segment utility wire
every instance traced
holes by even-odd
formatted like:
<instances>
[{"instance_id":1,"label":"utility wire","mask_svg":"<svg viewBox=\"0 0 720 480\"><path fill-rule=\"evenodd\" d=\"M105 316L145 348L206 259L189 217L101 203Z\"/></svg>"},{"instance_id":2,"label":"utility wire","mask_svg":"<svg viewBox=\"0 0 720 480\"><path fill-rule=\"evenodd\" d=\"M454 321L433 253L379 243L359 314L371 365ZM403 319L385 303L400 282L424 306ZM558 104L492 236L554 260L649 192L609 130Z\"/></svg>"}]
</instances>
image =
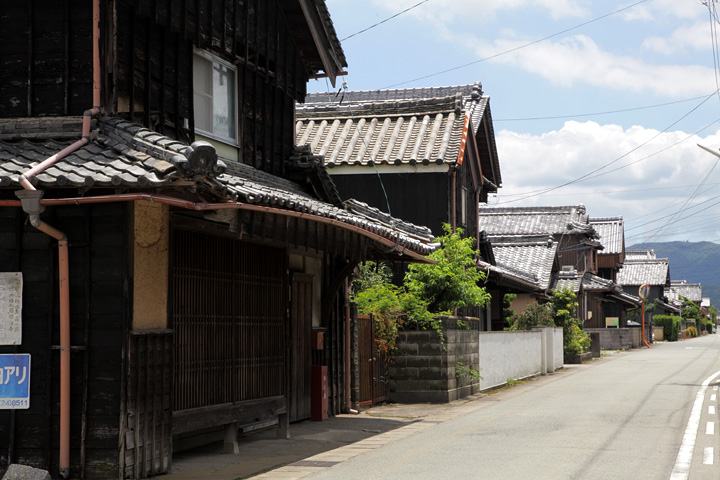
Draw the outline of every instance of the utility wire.
<instances>
[{"instance_id":1,"label":"utility wire","mask_svg":"<svg viewBox=\"0 0 720 480\"><path fill-rule=\"evenodd\" d=\"M383 20L350 35L340 40L342 42L367 31L380 25L401 15L431 0L424 0L420 2Z\"/></svg>"},{"instance_id":2,"label":"utility wire","mask_svg":"<svg viewBox=\"0 0 720 480\"><path fill-rule=\"evenodd\" d=\"M632 8L640 4L647 2L649 0L641 0L628 6L566 29L539 39L499 53L438 72L419 77L406 81L394 84L382 89L387 89L425 79L460 69L496 58L503 55L514 52L527 47L534 45L577 29Z\"/></svg>"},{"instance_id":3,"label":"utility wire","mask_svg":"<svg viewBox=\"0 0 720 480\"><path fill-rule=\"evenodd\" d=\"M646 141L617 158L595 169L588 173L560 185L540 190L533 191L522 197L504 202L497 202L500 204L513 203L537 196L545 194L550 192L581 181L599 177L606 174L626 167L634 163L631 163L611 171L596 175L593 175L633 153L668 131L671 128L691 114L716 94L714 92L708 96L701 102L687 113L658 133ZM676 143L641 160L646 159L680 143ZM699 131L701 131L718 121L716 120ZM682 140L683 141L687 140L690 136Z\"/></svg>"},{"instance_id":4,"label":"utility wire","mask_svg":"<svg viewBox=\"0 0 720 480\"><path fill-rule=\"evenodd\" d=\"M525 121L548 120L572 118L598 116L618 113L622 113L642 110L684 103L705 98L708 95L706 95L670 102L624 109L590 113L586 113L567 115L561 115L540 117L510 118L493 119L493 122L514 121ZM713 95L720 90L720 85L716 91L709 95Z\"/></svg>"}]
</instances>

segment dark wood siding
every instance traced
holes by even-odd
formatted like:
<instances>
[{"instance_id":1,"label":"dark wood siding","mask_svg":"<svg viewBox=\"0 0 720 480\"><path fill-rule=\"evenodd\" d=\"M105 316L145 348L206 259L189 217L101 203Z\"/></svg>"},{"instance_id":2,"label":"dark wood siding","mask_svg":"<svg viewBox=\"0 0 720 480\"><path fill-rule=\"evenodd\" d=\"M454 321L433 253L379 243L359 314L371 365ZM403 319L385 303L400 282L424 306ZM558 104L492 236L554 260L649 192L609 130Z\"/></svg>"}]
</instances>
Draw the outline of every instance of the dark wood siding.
<instances>
[{"instance_id":1,"label":"dark wood siding","mask_svg":"<svg viewBox=\"0 0 720 480\"><path fill-rule=\"evenodd\" d=\"M117 476L122 366L123 330L127 317L126 277L123 265L126 260L125 227L126 210L122 204L62 207L48 209L43 215L43 220L67 233L70 244L70 274L71 342L73 349L71 360L71 471L75 477L104 479ZM26 216L20 208L0 208L0 268L4 271L22 271L24 280L23 303L23 344L17 347L1 346L0 353L30 353L32 357L31 390L31 405L28 410L0 411L0 451L3 451L1 469L7 468L8 460L57 471L59 414L59 350L53 347L59 344L58 318L57 241L25 224Z\"/></svg>"},{"instance_id":2,"label":"dark wood siding","mask_svg":"<svg viewBox=\"0 0 720 480\"><path fill-rule=\"evenodd\" d=\"M286 394L285 369L287 330L286 320L287 306L286 254L284 250L178 229L173 231L171 265L171 315L174 332L174 411L178 411L242 401L266 398Z\"/></svg>"},{"instance_id":3,"label":"dark wood siding","mask_svg":"<svg viewBox=\"0 0 720 480\"><path fill-rule=\"evenodd\" d=\"M239 92L238 107L238 143L241 162L283 177L285 159L289 157L294 139L294 101L304 99L308 76L280 8L275 0L251 0L230 2L221 0L153 0L137 1L123 0L118 2L116 30L117 39L115 83L112 87L112 110L159 132L186 141L193 140L194 123L193 118L192 63L193 47L206 50L237 66Z\"/></svg>"},{"instance_id":4,"label":"dark wood siding","mask_svg":"<svg viewBox=\"0 0 720 480\"><path fill-rule=\"evenodd\" d=\"M352 198L362 201L387 213L387 204L383 188L387 194L392 216L415 224L429 227L435 235L442 235L442 223L450 223L449 208L450 191L447 173L418 173L382 174L382 186L377 175L373 174L347 175L335 174L331 168L329 171L343 199Z\"/></svg>"},{"instance_id":5,"label":"dark wood siding","mask_svg":"<svg viewBox=\"0 0 720 480\"><path fill-rule=\"evenodd\" d=\"M0 4L0 100L0 117L23 117L53 115L79 115L92 106L92 9L90 0L3 0Z\"/></svg>"},{"instance_id":6,"label":"dark wood siding","mask_svg":"<svg viewBox=\"0 0 720 480\"><path fill-rule=\"evenodd\" d=\"M291 347L289 417L290 422L310 418L311 412L311 377L312 355L311 349L312 315L312 275L295 273L293 277L291 293Z\"/></svg>"}]
</instances>

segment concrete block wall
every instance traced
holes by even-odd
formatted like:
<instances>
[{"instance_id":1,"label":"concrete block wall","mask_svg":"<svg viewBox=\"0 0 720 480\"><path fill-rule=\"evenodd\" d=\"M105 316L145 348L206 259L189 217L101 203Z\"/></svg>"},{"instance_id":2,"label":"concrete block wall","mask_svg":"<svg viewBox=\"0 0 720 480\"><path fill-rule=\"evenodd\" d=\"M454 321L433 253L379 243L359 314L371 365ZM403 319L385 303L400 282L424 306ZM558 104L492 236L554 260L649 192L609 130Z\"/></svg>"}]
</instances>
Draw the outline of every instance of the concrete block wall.
<instances>
[{"instance_id":1,"label":"concrete block wall","mask_svg":"<svg viewBox=\"0 0 720 480\"><path fill-rule=\"evenodd\" d=\"M391 401L403 403L446 403L479 392L478 380L471 376L457 377L460 373L457 368L460 363L468 369L479 370L479 361L477 329L465 329L461 327L451 327L457 322L456 318L450 317L445 322L448 327L443 330L444 345L438 332L409 330L399 332L395 355L390 367L390 393Z\"/></svg>"},{"instance_id":2,"label":"concrete block wall","mask_svg":"<svg viewBox=\"0 0 720 480\"><path fill-rule=\"evenodd\" d=\"M600 334L600 345L601 349L610 350L626 350L640 347L642 343L642 334L640 328L630 327L626 328L585 328L586 333L597 332Z\"/></svg>"}]
</instances>

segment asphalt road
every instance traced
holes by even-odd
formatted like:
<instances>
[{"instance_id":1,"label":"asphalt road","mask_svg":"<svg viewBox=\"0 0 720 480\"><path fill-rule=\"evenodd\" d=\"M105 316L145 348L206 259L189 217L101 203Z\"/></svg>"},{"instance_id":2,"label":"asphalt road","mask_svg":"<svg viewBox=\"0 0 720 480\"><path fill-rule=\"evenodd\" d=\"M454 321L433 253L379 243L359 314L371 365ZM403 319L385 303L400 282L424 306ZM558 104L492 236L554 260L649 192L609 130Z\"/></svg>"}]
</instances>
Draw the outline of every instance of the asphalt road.
<instances>
[{"instance_id":1,"label":"asphalt road","mask_svg":"<svg viewBox=\"0 0 720 480\"><path fill-rule=\"evenodd\" d=\"M574 370L572 374L563 374L518 386L499 395L490 395L474 402L469 413L323 470L311 478L324 479L561 479L664 479L683 480L720 479L720 440L717 411L720 376L708 381L720 371L720 335L711 335L698 339L657 345L652 348L620 353Z\"/></svg>"}]
</instances>

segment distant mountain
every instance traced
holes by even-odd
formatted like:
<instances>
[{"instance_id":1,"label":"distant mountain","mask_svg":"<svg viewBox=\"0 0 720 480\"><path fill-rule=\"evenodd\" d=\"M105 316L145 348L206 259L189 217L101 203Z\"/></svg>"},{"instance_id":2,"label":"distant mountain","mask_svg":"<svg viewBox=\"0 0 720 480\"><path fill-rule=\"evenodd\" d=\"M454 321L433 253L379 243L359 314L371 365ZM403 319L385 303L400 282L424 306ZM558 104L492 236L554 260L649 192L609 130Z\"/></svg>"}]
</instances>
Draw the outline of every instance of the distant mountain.
<instances>
[{"instance_id":1,"label":"distant mountain","mask_svg":"<svg viewBox=\"0 0 720 480\"><path fill-rule=\"evenodd\" d=\"M634 245L626 249L653 249L658 258L669 258L671 280L685 280L689 283L701 283L703 288L703 297L709 297L716 308L720 308L720 245L712 242L660 242Z\"/></svg>"}]
</instances>

